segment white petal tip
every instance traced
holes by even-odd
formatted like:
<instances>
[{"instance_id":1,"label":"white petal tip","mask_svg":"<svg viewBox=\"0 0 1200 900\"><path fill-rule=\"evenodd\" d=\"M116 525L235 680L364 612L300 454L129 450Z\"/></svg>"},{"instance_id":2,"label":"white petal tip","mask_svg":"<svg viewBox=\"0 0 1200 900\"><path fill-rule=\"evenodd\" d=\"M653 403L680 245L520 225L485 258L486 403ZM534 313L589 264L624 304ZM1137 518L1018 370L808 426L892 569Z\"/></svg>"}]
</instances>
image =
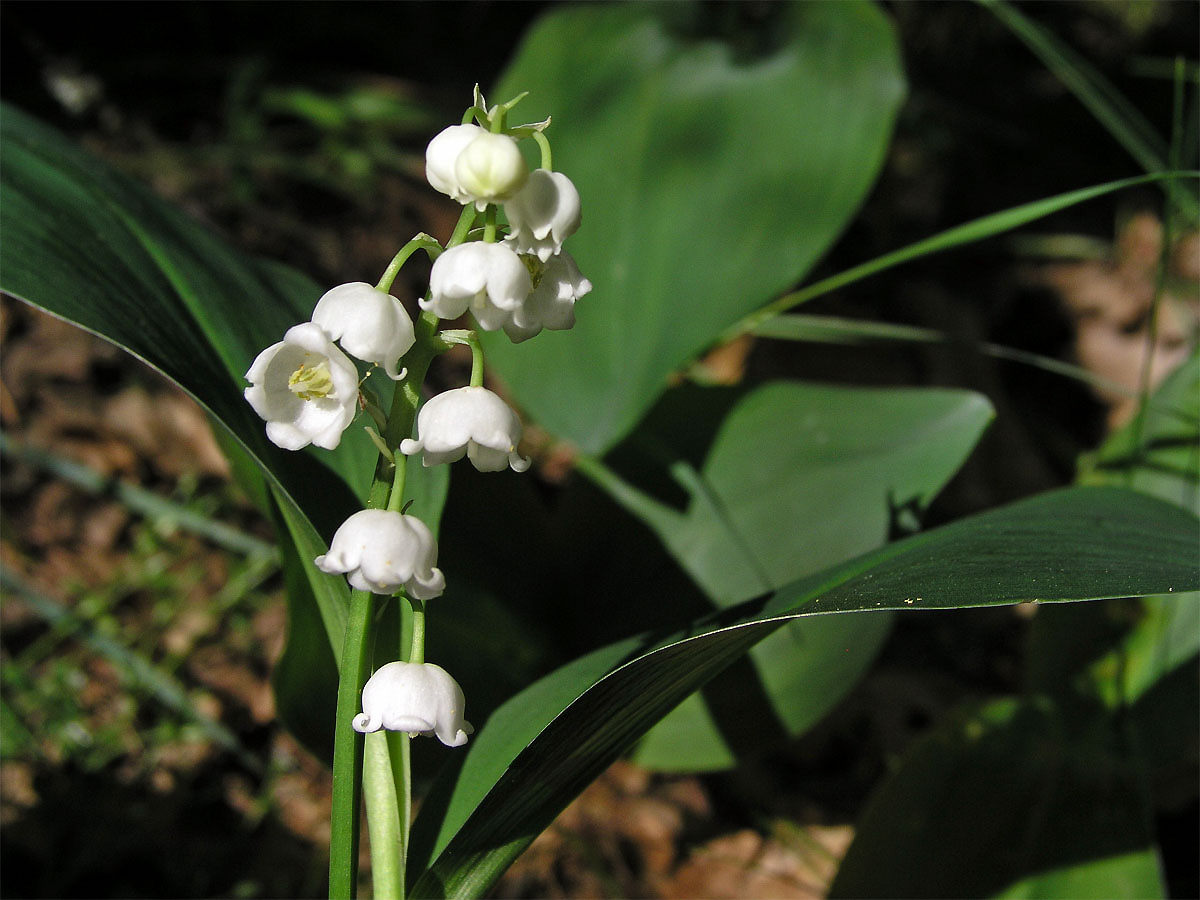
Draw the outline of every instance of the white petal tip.
<instances>
[{"instance_id":1,"label":"white petal tip","mask_svg":"<svg viewBox=\"0 0 1200 900\"><path fill-rule=\"evenodd\" d=\"M402 454L409 456L417 454L422 450L423 446L422 442L418 440L408 439L403 439L398 448Z\"/></svg>"},{"instance_id":2,"label":"white petal tip","mask_svg":"<svg viewBox=\"0 0 1200 900\"><path fill-rule=\"evenodd\" d=\"M523 457L514 452L509 455L509 465L514 472L521 473L529 469L532 460L528 457Z\"/></svg>"},{"instance_id":3,"label":"white petal tip","mask_svg":"<svg viewBox=\"0 0 1200 900\"><path fill-rule=\"evenodd\" d=\"M372 727L371 717L364 712L357 715L352 722L352 726L354 730L363 733L367 733L379 730L378 727Z\"/></svg>"}]
</instances>

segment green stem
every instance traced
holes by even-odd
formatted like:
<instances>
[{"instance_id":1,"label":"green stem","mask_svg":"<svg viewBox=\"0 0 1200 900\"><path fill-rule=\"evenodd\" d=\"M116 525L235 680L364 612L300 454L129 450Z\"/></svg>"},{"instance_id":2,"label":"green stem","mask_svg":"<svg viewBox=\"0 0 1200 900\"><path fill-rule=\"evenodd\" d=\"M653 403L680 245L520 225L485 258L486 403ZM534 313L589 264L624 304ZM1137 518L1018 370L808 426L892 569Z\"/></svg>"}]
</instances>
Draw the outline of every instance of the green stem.
<instances>
[{"instance_id":1,"label":"green stem","mask_svg":"<svg viewBox=\"0 0 1200 900\"><path fill-rule=\"evenodd\" d=\"M351 597L340 669L335 731L331 828L329 897L341 900L352 900L356 890L361 798L359 787L364 781L363 738L349 726L359 709L373 645L372 594L353 590ZM396 386L383 439L393 456L399 443L411 433L419 401L420 388L432 358L446 346L437 337L438 316L425 311L415 323L416 341L404 359L408 372ZM367 505L371 509L389 509L394 490L398 501L402 501L404 456L395 463L396 471L390 471L391 462L380 453ZM386 803L387 788L377 783L381 767L375 763L367 769L366 790L375 799L376 818L401 820L395 805ZM397 788L389 773L388 777L394 799ZM403 890L403 869L401 864L399 885ZM407 826L400 832L406 841Z\"/></svg>"},{"instance_id":2,"label":"green stem","mask_svg":"<svg viewBox=\"0 0 1200 900\"><path fill-rule=\"evenodd\" d=\"M419 316L415 324L416 342L402 360L407 370L405 377L396 384L386 428L381 436L387 448L395 454L401 441L410 436L420 399L420 389L432 359L446 347L437 337L437 326L440 321L435 313L426 311ZM402 466L403 454L395 463L397 471L391 471L391 462L380 454L368 501L368 507L388 509L394 485L398 483L403 486L403 475L398 471Z\"/></svg>"},{"instance_id":3,"label":"green stem","mask_svg":"<svg viewBox=\"0 0 1200 900\"><path fill-rule=\"evenodd\" d=\"M402 508L406 482L407 458L402 452L394 451L393 456L395 468L394 477L386 509L392 512L400 512Z\"/></svg>"},{"instance_id":4,"label":"green stem","mask_svg":"<svg viewBox=\"0 0 1200 900\"><path fill-rule=\"evenodd\" d=\"M496 206L493 204L489 204L486 209L485 216L485 223L483 239L484 243L494 243L496 238L497 223L496 222Z\"/></svg>"},{"instance_id":5,"label":"green stem","mask_svg":"<svg viewBox=\"0 0 1200 900\"><path fill-rule=\"evenodd\" d=\"M472 368L470 378L470 386L475 387L479 387L483 385L484 377L484 358L482 346L476 335L472 332L472 339L468 342L472 353Z\"/></svg>"},{"instance_id":6,"label":"green stem","mask_svg":"<svg viewBox=\"0 0 1200 900\"><path fill-rule=\"evenodd\" d=\"M371 849L373 896L378 900L404 900L405 845L408 830L400 816L400 807L390 754L391 745L387 731L382 730L365 736L365 760L363 774L364 796L366 800Z\"/></svg>"},{"instance_id":7,"label":"green stem","mask_svg":"<svg viewBox=\"0 0 1200 900\"><path fill-rule=\"evenodd\" d=\"M401 248L388 266L383 275L377 284L376 289L385 292L389 292L398 273L404 264L417 250L424 249L432 262L442 251L442 247L435 239L424 233L420 233Z\"/></svg>"},{"instance_id":8,"label":"green stem","mask_svg":"<svg viewBox=\"0 0 1200 900\"><path fill-rule=\"evenodd\" d=\"M477 211L472 203L468 203L463 209L459 220L451 237L445 246L447 250L464 242L477 216Z\"/></svg>"},{"instance_id":9,"label":"green stem","mask_svg":"<svg viewBox=\"0 0 1200 900\"><path fill-rule=\"evenodd\" d=\"M413 613L412 638L409 656L409 662L416 663L424 663L425 622L425 607L423 601L410 598L409 602Z\"/></svg>"},{"instance_id":10,"label":"green stem","mask_svg":"<svg viewBox=\"0 0 1200 900\"><path fill-rule=\"evenodd\" d=\"M359 825L361 805L359 788L363 767L362 757L363 737L349 725L360 709L360 699L367 672L372 641L371 623L373 606L371 593L354 590L351 594L340 666L334 735L329 890L330 900L352 900L357 892Z\"/></svg>"},{"instance_id":11,"label":"green stem","mask_svg":"<svg viewBox=\"0 0 1200 900\"><path fill-rule=\"evenodd\" d=\"M393 754L393 782L401 786L401 803L399 820L402 824L400 831L400 860L401 864L400 883L402 889L406 890L407 857L409 846L412 818L411 743L413 739L406 733L389 733L389 745ZM395 761L398 754L399 772L395 771Z\"/></svg>"},{"instance_id":12,"label":"green stem","mask_svg":"<svg viewBox=\"0 0 1200 900\"><path fill-rule=\"evenodd\" d=\"M399 823L399 882L401 892L397 895L403 898L412 819L411 738L408 734L397 734L392 736L392 752L399 751L399 771L392 771L393 785L399 785L399 808L396 816ZM424 602L410 597L412 637L406 661L419 664L424 662L425 608ZM387 896L377 891L376 897Z\"/></svg>"},{"instance_id":13,"label":"green stem","mask_svg":"<svg viewBox=\"0 0 1200 900\"><path fill-rule=\"evenodd\" d=\"M534 131L532 137L539 147L541 156L541 168L547 171L553 171L552 164L552 157L551 148L547 137L541 131Z\"/></svg>"}]
</instances>

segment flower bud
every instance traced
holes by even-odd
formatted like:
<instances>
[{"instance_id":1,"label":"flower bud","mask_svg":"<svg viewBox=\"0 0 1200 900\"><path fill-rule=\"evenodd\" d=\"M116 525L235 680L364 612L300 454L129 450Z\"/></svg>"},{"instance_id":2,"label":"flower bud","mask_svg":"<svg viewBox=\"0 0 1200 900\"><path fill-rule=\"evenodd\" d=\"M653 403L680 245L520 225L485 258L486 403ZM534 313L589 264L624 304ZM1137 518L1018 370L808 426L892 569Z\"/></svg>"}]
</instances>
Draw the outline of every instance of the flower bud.
<instances>
[{"instance_id":1,"label":"flower bud","mask_svg":"<svg viewBox=\"0 0 1200 900\"><path fill-rule=\"evenodd\" d=\"M455 162L454 173L462 192L475 202L478 209L482 210L487 204L501 202L513 196L525 183L528 176L528 167L513 138L507 135L483 132L461 150Z\"/></svg>"},{"instance_id":2,"label":"flower bud","mask_svg":"<svg viewBox=\"0 0 1200 900\"><path fill-rule=\"evenodd\" d=\"M386 664L378 669L367 682L362 693L362 711L352 722L355 731L367 733L383 729L427 736L436 735L445 746L455 747L464 745L475 729L464 718L465 698L459 685L443 668L430 663L408 663L399 661Z\"/></svg>"},{"instance_id":3,"label":"flower bud","mask_svg":"<svg viewBox=\"0 0 1200 900\"><path fill-rule=\"evenodd\" d=\"M420 409L417 422L418 440L403 440L399 448L404 455L413 455L423 451L423 465L427 467L456 461L466 455L478 471L499 471L509 467L520 473L529 468L530 460L517 454L516 449L522 435L522 426L516 415L499 396L483 387L464 387L441 393L430 400Z\"/></svg>"},{"instance_id":4,"label":"flower bud","mask_svg":"<svg viewBox=\"0 0 1200 900\"><path fill-rule=\"evenodd\" d=\"M436 567L437 545L428 527L416 517L386 510L368 509L351 515L335 532L329 552L316 558L315 566L327 574L345 574L352 588L388 595L404 588L413 599L426 600L440 596L445 588L444 574Z\"/></svg>"},{"instance_id":5,"label":"flower bud","mask_svg":"<svg viewBox=\"0 0 1200 900\"><path fill-rule=\"evenodd\" d=\"M459 155L466 146L478 137L487 133L482 127L472 124L449 126L432 139L427 148L426 155L426 173L429 183L438 191L448 195L458 202L465 204L474 200L465 193L455 173L455 165Z\"/></svg>"},{"instance_id":6,"label":"flower bud","mask_svg":"<svg viewBox=\"0 0 1200 900\"><path fill-rule=\"evenodd\" d=\"M332 450L339 445L342 432L350 425L355 415L358 397L358 373L353 363L337 348L319 325L310 322L294 326L285 335L284 340L267 348L255 359L245 377L252 385L244 390L244 396L259 416L265 420L267 437L282 449L297 450L310 444Z\"/></svg>"},{"instance_id":7,"label":"flower bud","mask_svg":"<svg viewBox=\"0 0 1200 900\"><path fill-rule=\"evenodd\" d=\"M325 293L318 302L312 315L312 321L318 325L349 354L361 360L381 365L394 381L404 376L397 371L398 361L415 343L414 327L411 318L396 298L365 283L357 282L338 286Z\"/></svg>"}]
</instances>

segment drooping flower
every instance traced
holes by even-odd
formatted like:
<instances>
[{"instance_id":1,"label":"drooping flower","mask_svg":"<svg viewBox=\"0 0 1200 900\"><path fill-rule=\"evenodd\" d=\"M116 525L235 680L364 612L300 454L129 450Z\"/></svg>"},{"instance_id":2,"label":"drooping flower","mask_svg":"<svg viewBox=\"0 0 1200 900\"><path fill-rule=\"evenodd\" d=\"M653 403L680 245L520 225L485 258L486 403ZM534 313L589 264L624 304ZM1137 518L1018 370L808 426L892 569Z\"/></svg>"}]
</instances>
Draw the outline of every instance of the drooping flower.
<instances>
[{"instance_id":1,"label":"drooping flower","mask_svg":"<svg viewBox=\"0 0 1200 900\"><path fill-rule=\"evenodd\" d=\"M459 155L466 146L486 131L478 125L469 124L451 126L443 130L431 140L426 151L426 175L431 186L460 203L473 202L474 198L467 195L460 184L454 169Z\"/></svg>"},{"instance_id":2,"label":"drooping flower","mask_svg":"<svg viewBox=\"0 0 1200 900\"><path fill-rule=\"evenodd\" d=\"M519 191L525 183L529 173L528 167L514 139L507 135L484 132L461 148L455 163L454 172L459 186L464 194L481 210L488 204L506 201Z\"/></svg>"},{"instance_id":3,"label":"drooping flower","mask_svg":"<svg viewBox=\"0 0 1200 900\"><path fill-rule=\"evenodd\" d=\"M445 746L458 747L466 743L474 728L464 719L465 699L459 684L441 667L430 663L391 662L379 668L368 680L362 692L362 712L354 718L352 725L356 731L367 733L383 729L427 736L436 735Z\"/></svg>"},{"instance_id":4,"label":"drooping flower","mask_svg":"<svg viewBox=\"0 0 1200 900\"><path fill-rule=\"evenodd\" d=\"M395 297L366 283L356 282L341 285L331 289L320 298L312 314L312 321L317 324L348 353L356 358L382 366L393 381L403 377L397 370L399 360L415 343L414 327L411 318Z\"/></svg>"},{"instance_id":5,"label":"drooping flower","mask_svg":"<svg viewBox=\"0 0 1200 900\"><path fill-rule=\"evenodd\" d=\"M310 322L291 327L282 341L267 348L255 359L245 377L251 384L244 392L244 396L258 415L266 421L266 432L269 439L283 449L298 450L310 444L332 450L338 446L342 433L354 419L358 397L358 374L352 362L332 342L321 326Z\"/></svg>"},{"instance_id":6,"label":"drooping flower","mask_svg":"<svg viewBox=\"0 0 1200 900\"><path fill-rule=\"evenodd\" d=\"M418 438L402 440L399 448L404 455L413 455L423 452L423 465L427 467L457 461L466 455L477 470L484 472L499 471L509 467L520 473L529 468L530 460L517 454L516 449L522 435L522 426L516 414L499 396L486 388L469 386L444 392L429 400L419 412L417 422Z\"/></svg>"},{"instance_id":7,"label":"drooping flower","mask_svg":"<svg viewBox=\"0 0 1200 900\"><path fill-rule=\"evenodd\" d=\"M430 299L420 301L421 309L432 310L442 319L456 319L469 309L483 330L496 330L511 318L511 311L523 303L532 289L529 271L514 251L504 243L470 242L453 247L441 254L433 264L430 276Z\"/></svg>"},{"instance_id":8,"label":"drooping flower","mask_svg":"<svg viewBox=\"0 0 1200 900\"><path fill-rule=\"evenodd\" d=\"M392 594L403 588L413 599L426 600L439 596L445 589L444 575L437 567L437 545L428 527L416 517L386 510L366 509L352 515L335 531L329 552L316 558L315 564L321 571L331 574L345 574L352 588L380 594Z\"/></svg>"},{"instance_id":9,"label":"drooping flower","mask_svg":"<svg viewBox=\"0 0 1200 900\"><path fill-rule=\"evenodd\" d=\"M543 263L561 251L562 243L579 228L581 222L580 195L571 180L561 173L536 168L529 176L523 188L504 204L505 215L513 229L511 238L519 252L535 254Z\"/></svg>"},{"instance_id":10,"label":"drooping flower","mask_svg":"<svg viewBox=\"0 0 1200 900\"><path fill-rule=\"evenodd\" d=\"M567 251L561 251L544 262L531 255L522 256L532 271L533 289L523 304L512 310L510 320L501 327L514 343L519 343L537 334L544 328L551 330L567 330L575 325L574 305L576 300L591 291L592 283L583 276L573 258Z\"/></svg>"}]
</instances>

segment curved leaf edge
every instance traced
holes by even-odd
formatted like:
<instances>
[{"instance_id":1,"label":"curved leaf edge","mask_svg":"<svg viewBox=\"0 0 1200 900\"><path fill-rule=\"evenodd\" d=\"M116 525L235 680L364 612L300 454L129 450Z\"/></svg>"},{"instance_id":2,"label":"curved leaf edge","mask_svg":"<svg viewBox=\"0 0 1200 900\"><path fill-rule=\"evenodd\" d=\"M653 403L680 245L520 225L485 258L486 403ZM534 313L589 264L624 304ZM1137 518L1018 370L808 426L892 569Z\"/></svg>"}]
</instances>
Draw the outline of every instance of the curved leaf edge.
<instances>
[{"instance_id":1,"label":"curved leaf edge","mask_svg":"<svg viewBox=\"0 0 1200 900\"><path fill-rule=\"evenodd\" d=\"M490 742L486 724L466 757L440 778L415 823L410 861L414 896L479 897L564 806L622 752L684 698L781 625L800 616L881 609L945 608L1040 602L1069 602L1191 590L1200 584L1193 557L1200 519L1160 501L1118 488L1066 488L998 508L907 539L795 583L767 596L707 617L671 637L639 636L599 649L540 680L499 708L487 724L506 730ZM949 591L941 600L898 594L872 600L890 585L867 583L908 557L937 559L954 557L955 543L979 540L982 555L1001 585L994 594L964 598ZM1013 558L993 555L1009 539L1018 540L1043 562L1076 567L1064 571L1086 579L1081 585L1053 579L1039 584L1039 573L1019 572L1011 581ZM1084 526L1071 536L1079 553L1052 552L1036 540L1081 520ZM1138 544L1124 556L1142 567L1138 572L1113 571L1104 563L1114 538ZM582 690L570 690L574 673L595 672L600 676ZM548 716L544 711L556 692L559 708ZM955 573L944 574L945 588L957 580ZM488 746L507 738L507 748Z\"/></svg>"}]
</instances>

